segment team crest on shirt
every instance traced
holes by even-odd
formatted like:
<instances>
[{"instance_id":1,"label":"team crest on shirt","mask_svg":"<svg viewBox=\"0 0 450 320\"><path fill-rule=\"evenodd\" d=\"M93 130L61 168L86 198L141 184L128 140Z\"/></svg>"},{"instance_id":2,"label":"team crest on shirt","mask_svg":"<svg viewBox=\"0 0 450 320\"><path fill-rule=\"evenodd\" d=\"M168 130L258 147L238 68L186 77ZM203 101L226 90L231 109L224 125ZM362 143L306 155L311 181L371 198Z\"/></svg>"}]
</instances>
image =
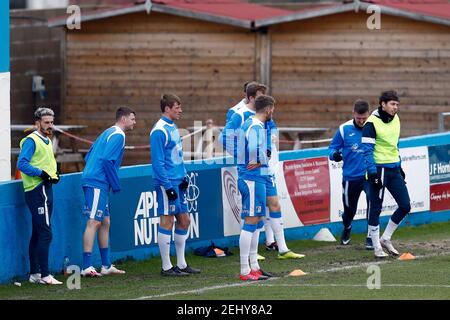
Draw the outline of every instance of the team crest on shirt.
<instances>
[{"instance_id":1,"label":"team crest on shirt","mask_svg":"<svg viewBox=\"0 0 450 320\"><path fill-rule=\"evenodd\" d=\"M352 152L361 153L364 151L360 148L359 149L359 145L358 143L354 143L351 148Z\"/></svg>"},{"instance_id":2,"label":"team crest on shirt","mask_svg":"<svg viewBox=\"0 0 450 320\"><path fill-rule=\"evenodd\" d=\"M39 207L38 210L38 214L42 215L41 214L43 215L45 212L45 211L44 207Z\"/></svg>"},{"instance_id":3,"label":"team crest on shirt","mask_svg":"<svg viewBox=\"0 0 450 320\"><path fill-rule=\"evenodd\" d=\"M103 211L102 210L98 210L96 214L96 217L101 218L103 215Z\"/></svg>"},{"instance_id":4,"label":"team crest on shirt","mask_svg":"<svg viewBox=\"0 0 450 320\"><path fill-rule=\"evenodd\" d=\"M256 211L257 213L261 213L262 209L262 207L260 206L256 206Z\"/></svg>"},{"instance_id":5,"label":"team crest on shirt","mask_svg":"<svg viewBox=\"0 0 450 320\"><path fill-rule=\"evenodd\" d=\"M356 143L354 143L351 148L352 151L357 151L359 147L360 146Z\"/></svg>"}]
</instances>

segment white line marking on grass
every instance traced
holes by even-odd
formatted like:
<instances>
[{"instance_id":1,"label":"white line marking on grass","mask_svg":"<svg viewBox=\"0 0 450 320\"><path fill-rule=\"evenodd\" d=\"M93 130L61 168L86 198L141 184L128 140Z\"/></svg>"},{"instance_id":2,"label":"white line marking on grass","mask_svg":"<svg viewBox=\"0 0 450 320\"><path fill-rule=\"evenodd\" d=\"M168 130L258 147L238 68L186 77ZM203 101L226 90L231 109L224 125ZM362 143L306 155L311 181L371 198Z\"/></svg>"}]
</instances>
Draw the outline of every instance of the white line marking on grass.
<instances>
[{"instance_id":1,"label":"white line marking on grass","mask_svg":"<svg viewBox=\"0 0 450 320\"><path fill-rule=\"evenodd\" d=\"M233 283L224 285L219 285L183 291L179 291L156 295L146 296L139 297L131 300L145 300L155 298L162 298L172 296L188 294L199 294L207 291L218 290L227 288L249 286L249 285L266 286L290 286L288 285L284 285L268 284L268 281L279 279L284 277L275 277L267 280L250 282ZM377 265L390 263L399 261L398 259L382 260L383 261L368 262L344 266L318 270L310 273L311 274L330 272L334 272L351 269L362 267L366 267L370 265ZM365 287L368 285L355 285L325 284L321 285L307 284L301 284L295 285L295 284L291 286L327 287L333 286L340 287L348 286L351 287ZM450 286L444 285L430 285L426 284L422 285L391 285L385 284L382 286L424 287L442 287L446 288ZM416 259L420 259L441 256L450 254L450 252L442 252L437 254L421 255L416 256ZM289 275L283 276L288 277Z\"/></svg>"},{"instance_id":2,"label":"white line marking on grass","mask_svg":"<svg viewBox=\"0 0 450 320\"><path fill-rule=\"evenodd\" d=\"M259 283L260 286L269 287L360 287L367 288L367 284L269 284ZM421 284L410 284L412 285L404 284L383 284L382 287L397 287L420 288L430 287L435 288L450 288L450 285L443 285Z\"/></svg>"},{"instance_id":3,"label":"white line marking on grass","mask_svg":"<svg viewBox=\"0 0 450 320\"><path fill-rule=\"evenodd\" d=\"M340 267L336 267L325 269L320 269L310 273L314 274L318 273L335 272L352 269L362 267L367 267L370 265L377 265L386 264L391 262L393 261L386 260L382 260L384 261L369 262L357 264L349 265Z\"/></svg>"},{"instance_id":4,"label":"white line marking on grass","mask_svg":"<svg viewBox=\"0 0 450 320\"><path fill-rule=\"evenodd\" d=\"M201 289L195 289L183 291L173 292L162 294L157 295L145 296L133 299L131 300L143 300L155 298L159 298L178 295L191 294L197 294L202 293L208 291L221 289L235 287L239 287L252 285L256 285L259 281L250 281L252 282L231 283L233 284L219 285L214 286L199 288ZM272 279L263 280L266 281L270 281L278 278L270 278Z\"/></svg>"},{"instance_id":5,"label":"white line marking on grass","mask_svg":"<svg viewBox=\"0 0 450 320\"><path fill-rule=\"evenodd\" d=\"M310 273L315 273L334 272L357 268L362 267L367 267L371 265L378 265L390 263L394 262L399 261L398 258L394 259L394 260L387 258L386 260L382 260L373 262L367 262L356 264L339 267L335 267L326 269L320 269ZM416 259L421 259L434 257L448 255L450 254L450 252L440 252L442 253L438 253L426 255L418 255L417 254Z\"/></svg>"}]
</instances>

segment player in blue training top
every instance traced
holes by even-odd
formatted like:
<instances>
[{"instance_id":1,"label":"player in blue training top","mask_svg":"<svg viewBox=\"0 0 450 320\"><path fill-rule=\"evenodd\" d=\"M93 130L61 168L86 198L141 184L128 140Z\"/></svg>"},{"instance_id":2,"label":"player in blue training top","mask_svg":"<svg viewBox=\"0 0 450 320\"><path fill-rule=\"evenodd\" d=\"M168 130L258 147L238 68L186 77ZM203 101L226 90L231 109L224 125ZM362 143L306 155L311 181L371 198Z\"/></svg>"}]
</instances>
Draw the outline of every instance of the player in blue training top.
<instances>
[{"instance_id":1,"label":"player in blue training top","mask_svg":"<svg viewBox=\"0 0 450 320\"><path fill-rule=\"evenodd\" d=\"M341 244L345 245L349 244L353 219L356 213L359 198L362 191L366 193L366 200L368 206L368 184L365 176L366 172L366 168L362 146L362 130L365 123L369 116L369 102L362 100L358 100L354 102L353 111L353 119L346 122L340 125L336 133L329 146L329 159L338 162L343 161L343 195L342 195L344 210L342 217L344 228L341 237ZM366 240L366 249L370 250L373 249L371 238L368 233ZM368 217L366 212L366 219Z\"/></svg>"},{"instance_id":2,"label":"player in blue training top","mask_svg":"<svg viewBox=\"0 0 450 320\"><path fill-rule=\"evenodd\" d=\"M157 211L160 218L158 233L158 244L160 251L162 262L162 267L161 274L164 276L186 276L193 274L200 273L200 270L191 267L186 263L185 256L185 245L188 235L188 229L190 224L190 220L187 210L187 203L185 193L188 186L188 181L186 177L186 171L183 160L182 142L176 124L173 122L180 119L182 113L181 102L180 98L173 94L162 94L160 102L162 117L153 127L150 134L151 158L152 162L154 186L157 196L157 200L158 206ZM174 221L176 215L174 239L176 249L177 261L177 265L173 268L170 258L170 244Z\"/></svg>"},{"instance_id":3,"label":"player in blue training top","mask_svg":"<svg viewBox=\"0 0 450 320\"><path fill-rule=\"evenodd\" d=\"M305 255L296 253L292 251L288 248L285 240L283 222L279 197L277 191L275 176L278 164L278 154L275 141L278 139L278 130L274 120L270 119L264 124L267 131L267 156L269 159L268 168L269 166L269 174L266 180L266 201L268 209L268 213L264 218L264 226L266 234L266 250L278 250L278 259L300 259L305 257Z\"/></svg>"},{"instance_id":4,"label":"player in blue training top","mask_svg":"<svg viewBox=\"0 0 450 320\"><path fill-rule=\"evenodd\" d=\"M257 253L259 238L259 232L263 225L262 219L265 215L266 209L266 182L270 175L268 166L267 141L267 132L265 123L271 119L274 109L275 100L269 96L262 95L256 98L255 103L256 115L247 119L242 128L239 139L244 142L244 157L243 162L238 164L239 177L238 178L238 187L242 197L242 210L241 217L244 221L241 231L239 240L240 254L240 279L244 281L253 281L266 279L272 275L263 271L258 264Z\"/></svg>"},{"instance_id":5,"label":"player in blue training top","mask_svg":"<svg viewBox=\"0 0 450 320\"><path fill-rule=\"evenodd\" d=\"M255 100L259 95L264 95L267 89L265 85L255 82L251 82L246 85L246 97L247 103L243 106L235 110L231 117L227 123L219 138L223 144L223 148L233 157L233 164L243 163L243 143L238 143L238 139L242 126L247 119L255 115ZM263 260L266 258L258 254L258 260ZM231 108L227 115L227 119L230 112ZM238 168L238 176L239 174L239 166Z\"/></svg>"},{"instance_id":6,"label":"player in blue training top","mask_svg":"<svg viewBox=\"0 0 450 320\"><path fill-rule=\"evenodd\" d=\"M123 274L126 272L118 269L110 263L109 250L109 231L110 227L109 194L111 189L115 194L121 190L118 173L123 157L125 146L125 132L133 130L135 123L135 112L131 109L127 107L119 107L116 112L116 121L115 125L105 130L96 140L89 150L85 158L86 163L81 180L85 198L85 202L84 213L88 219L83 238L83 269L81 273L83 276L94 277L112 274ZM101 273L98 273L92 264L92 259L91 255L95 236L98 230L98 243L100 251L102 263Z\"/></svg>"},{"instance_id":7,"label":"player in blue training top","mask_svg":"<svg viewBox=\"0 0 450 320\"><path fill-rule=\"evenodd\" d=\"M248 101L246 92L248 84L253 84L257 83L253 81L249 81L244 84L244 91L245 97L237 104L229 109L226 115L226 124L230 120L234 113L235 113L240 109L250 102Z\"/></svg>"},{"instance_id":8,"label":"player in blue training top","mask_svg":"<svg viewBox=\"0 0 450 320\"><path fill-rule=\"evenodd\" d=\"M239 164L242 164L244 160L243 139L239 140L240 132L245 121L249 118L255 116L255 100L260 96L265 94L267 87L262 84L251 82L246 86L246 92L248 103L243 107L236 111L226 125L222 133L221 139L224 146L228 153L233 156L235 164L238 164L238 176L239 176L242 168ZM302 258L305 256L293 252L287 248L284 236L283 223L281 215L281 209L277 193L274 174L271 174L269 179L266 180L267 202L269 209L269 216L265 222L266 236L278 239L279 245L273 240L268 244L267 248L279 250L279 259L295 259ZM264 125L267 133L267 144L267 156L271 157L272 139L272 133L276 134L277 128L273 119L269 119ZM258 234L265 225L261 223L258 227ZM262 260L265 258L259 255L259 259Z\"/></svg>"},{"instance_id":9,"label":"player in blue training top","mask_svg":"<svg viewBox=\"0 0 450 320\"><path fill-rule=\"evenodd\" d=\"M265 85L254 82L250 82L246 87L246 94L247 104L236 110L231 117L227 122L224 128L220 137L221 141L223 145L223 149L229 154L233 156L234 162L236 164L239 152L241 155L243 150L237 150L239 146L242 149L242 144L238 144L238 140L239 132L242 126L247 119L255 114L255 108L254 104L257 97L261 95L264 95L267 89Z\"/></svg>"}]
</instances>

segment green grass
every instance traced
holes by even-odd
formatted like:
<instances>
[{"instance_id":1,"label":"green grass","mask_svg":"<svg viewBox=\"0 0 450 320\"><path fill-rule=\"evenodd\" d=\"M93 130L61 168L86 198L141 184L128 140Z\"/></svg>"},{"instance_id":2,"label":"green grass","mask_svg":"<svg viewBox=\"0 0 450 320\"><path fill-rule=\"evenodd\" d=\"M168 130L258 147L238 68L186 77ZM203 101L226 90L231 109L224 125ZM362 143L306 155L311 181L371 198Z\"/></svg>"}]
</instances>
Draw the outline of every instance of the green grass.
<instances>
[{"instance_id":1,"label":"green grass","mask_svg":"<svg viewBox=\"0 0 450 320\"><path fill-rule=\"evenodd\" d=\"M350 247L343 247L336 244L311 241L290 241L288 245L292 250L306 254L306 258L299 260L277 260L275 252L267 252L260 248L260 253L266 257L266 261L260 263L261 267L268 271L274 272L278 277L269 281L254 283L244 283L238 280L239 266L239 248L232 248L233 256L222 258L205 258L188 254L187 259L191 266L202 268L202 274L180 279L160 277L160 258L155 258L145 261L128 261L119 265L128 272L125 276L105 277L97 279L81 279L81 290L70 290L65 286L44 286L23 282L21 287L11 285L0 285L0 300L5 299L133 299L141 297L152 299L240 299L244 300L265 299L384 299L450 299L450 221L417 227L407 227L399 229L395 234L394 241L400 252L410 252L421 258L411 261L400 261L394 258L385 259L379 265L381 272L381 289L369 290L366 286L368 276L367 264L381 262L373 257L373 253L364 249L364 235L353 235ZM300 269L308 273L305 277L292 277L287 275L294 269ZM187 294L182 292L204 289ZM65 278L58 276L60 280Z\"/></svg>"}]
</instances>

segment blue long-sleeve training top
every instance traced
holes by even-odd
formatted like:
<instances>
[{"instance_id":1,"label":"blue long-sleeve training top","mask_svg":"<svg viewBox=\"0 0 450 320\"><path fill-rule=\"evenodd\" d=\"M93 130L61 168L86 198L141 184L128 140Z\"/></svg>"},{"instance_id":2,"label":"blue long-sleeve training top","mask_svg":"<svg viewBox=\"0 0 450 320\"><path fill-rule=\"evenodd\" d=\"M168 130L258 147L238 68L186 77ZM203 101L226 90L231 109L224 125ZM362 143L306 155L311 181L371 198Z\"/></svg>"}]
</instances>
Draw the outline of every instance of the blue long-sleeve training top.
<instances>
[{"instance_id":1,"label":"blue long-sleeve training top","mask_svg":"<svg viewBox=\"0 0 450 320\"><path fill-rule=\"evenodd\" d=\"M265 123L265 126L267 130L267 149L271 152L271 156L269 160L269 172L271 175L275 175L279 161L279 156L277 148L273 144L272 136L279 136L278 128L277 127L275 121L272 119Z\"/></svg>"},{"instance_id":2,"label":"blue long-sleeve training top","mask_svg":"<svg viewBox=\"0 0 450 320\"><path fill-rule=\"evenodd\" d=\"M221 136L221 140L223 147L223 149L235 159L237 159L239 130L240 130L244 123L248 118L253 116L256 113L245 105L244 106L236 110L227 123L222 132Z\"/></svg>"},{"instance_id":3,"label":"blue long-sleeve training top","mask_svg":"<svg viewBox=\"0 0 450 320\"><path fill-rule=\"evenodd\" d=\"M111 188L114 193L120 191L120 183L118 175L118 171L121 165L125 148L125 133L118 126L112 126L104 131L96 140L89 150L85 158L86 163L81 180L83 186L88 186L102 189L107 191Z\"/></svg>"},{"instance_id":4,"label":"blue long-sleeve training top","mask_svg":"<svg viewBox=\"0 0 450 320\"><path fill-rule=\"evenodd\" d=\"M265 127L267 131L267 149L271 151L272 149L272 136L278 136L278 129L274 120L272 119L268 120L270 121L265 122Z\"/></svg>"},{"instance_id":5,"label":"blue long-sleeve training top","mask_svg":"<svg viewBox=\"0 0 450 320\"><path fill-rule=\"evenodd\" d=\"M270 174L268 164L269 160L267 156L267 132L265 124L255 117L248 118L242 127L241 134L245 142L245 159L243 164L238 165L239 178L246 180L265 182L267 178ZM259 163L262 165L255 169L250 170L246 168L250 162L255 163Z\"/></svg>"},{"instance_id":6,"label":"blue long-sleeve training top","mask_svg":"<svg viewBox=\"0 0 450 320\"><path fill-rule=\"evenodd\" d=\"M173 121L163 116L153 127L150 134L151 157L154 176L153 175L155 187L163 186L165 189L169 189L183 180L186 174L183 158L182 143L177 126Z\"/></svg>"},{"instance_id":7,"label":"blue long-sleeve training top","mask_svg":"<svg viewBox=\"0 0 450 320\"><path fill-rule=\"evenodd\" d=\"M362 147L362 128L358 127L353 120L350 120L340 125L329 146L329 159L333 161L333 154L337 151L342 152L343 162L343 180L346 181L358 180L364 177L366 172L366 166L364 162L364 153Z\"/></svg>"},{"instance_id":8,"label":"blue long-sleeve training top","mask_svg":"<svg viewBox=\"0 0 450 320\"><path fill-rule=\"evenodd\" d=\"M235 113L240 109L245 106L246 106L246 102L245 104L246 99L244 98L237 104L229 109L226 115L226 123L228 123L233 115Z\"/></svg>"}]
</instances>

